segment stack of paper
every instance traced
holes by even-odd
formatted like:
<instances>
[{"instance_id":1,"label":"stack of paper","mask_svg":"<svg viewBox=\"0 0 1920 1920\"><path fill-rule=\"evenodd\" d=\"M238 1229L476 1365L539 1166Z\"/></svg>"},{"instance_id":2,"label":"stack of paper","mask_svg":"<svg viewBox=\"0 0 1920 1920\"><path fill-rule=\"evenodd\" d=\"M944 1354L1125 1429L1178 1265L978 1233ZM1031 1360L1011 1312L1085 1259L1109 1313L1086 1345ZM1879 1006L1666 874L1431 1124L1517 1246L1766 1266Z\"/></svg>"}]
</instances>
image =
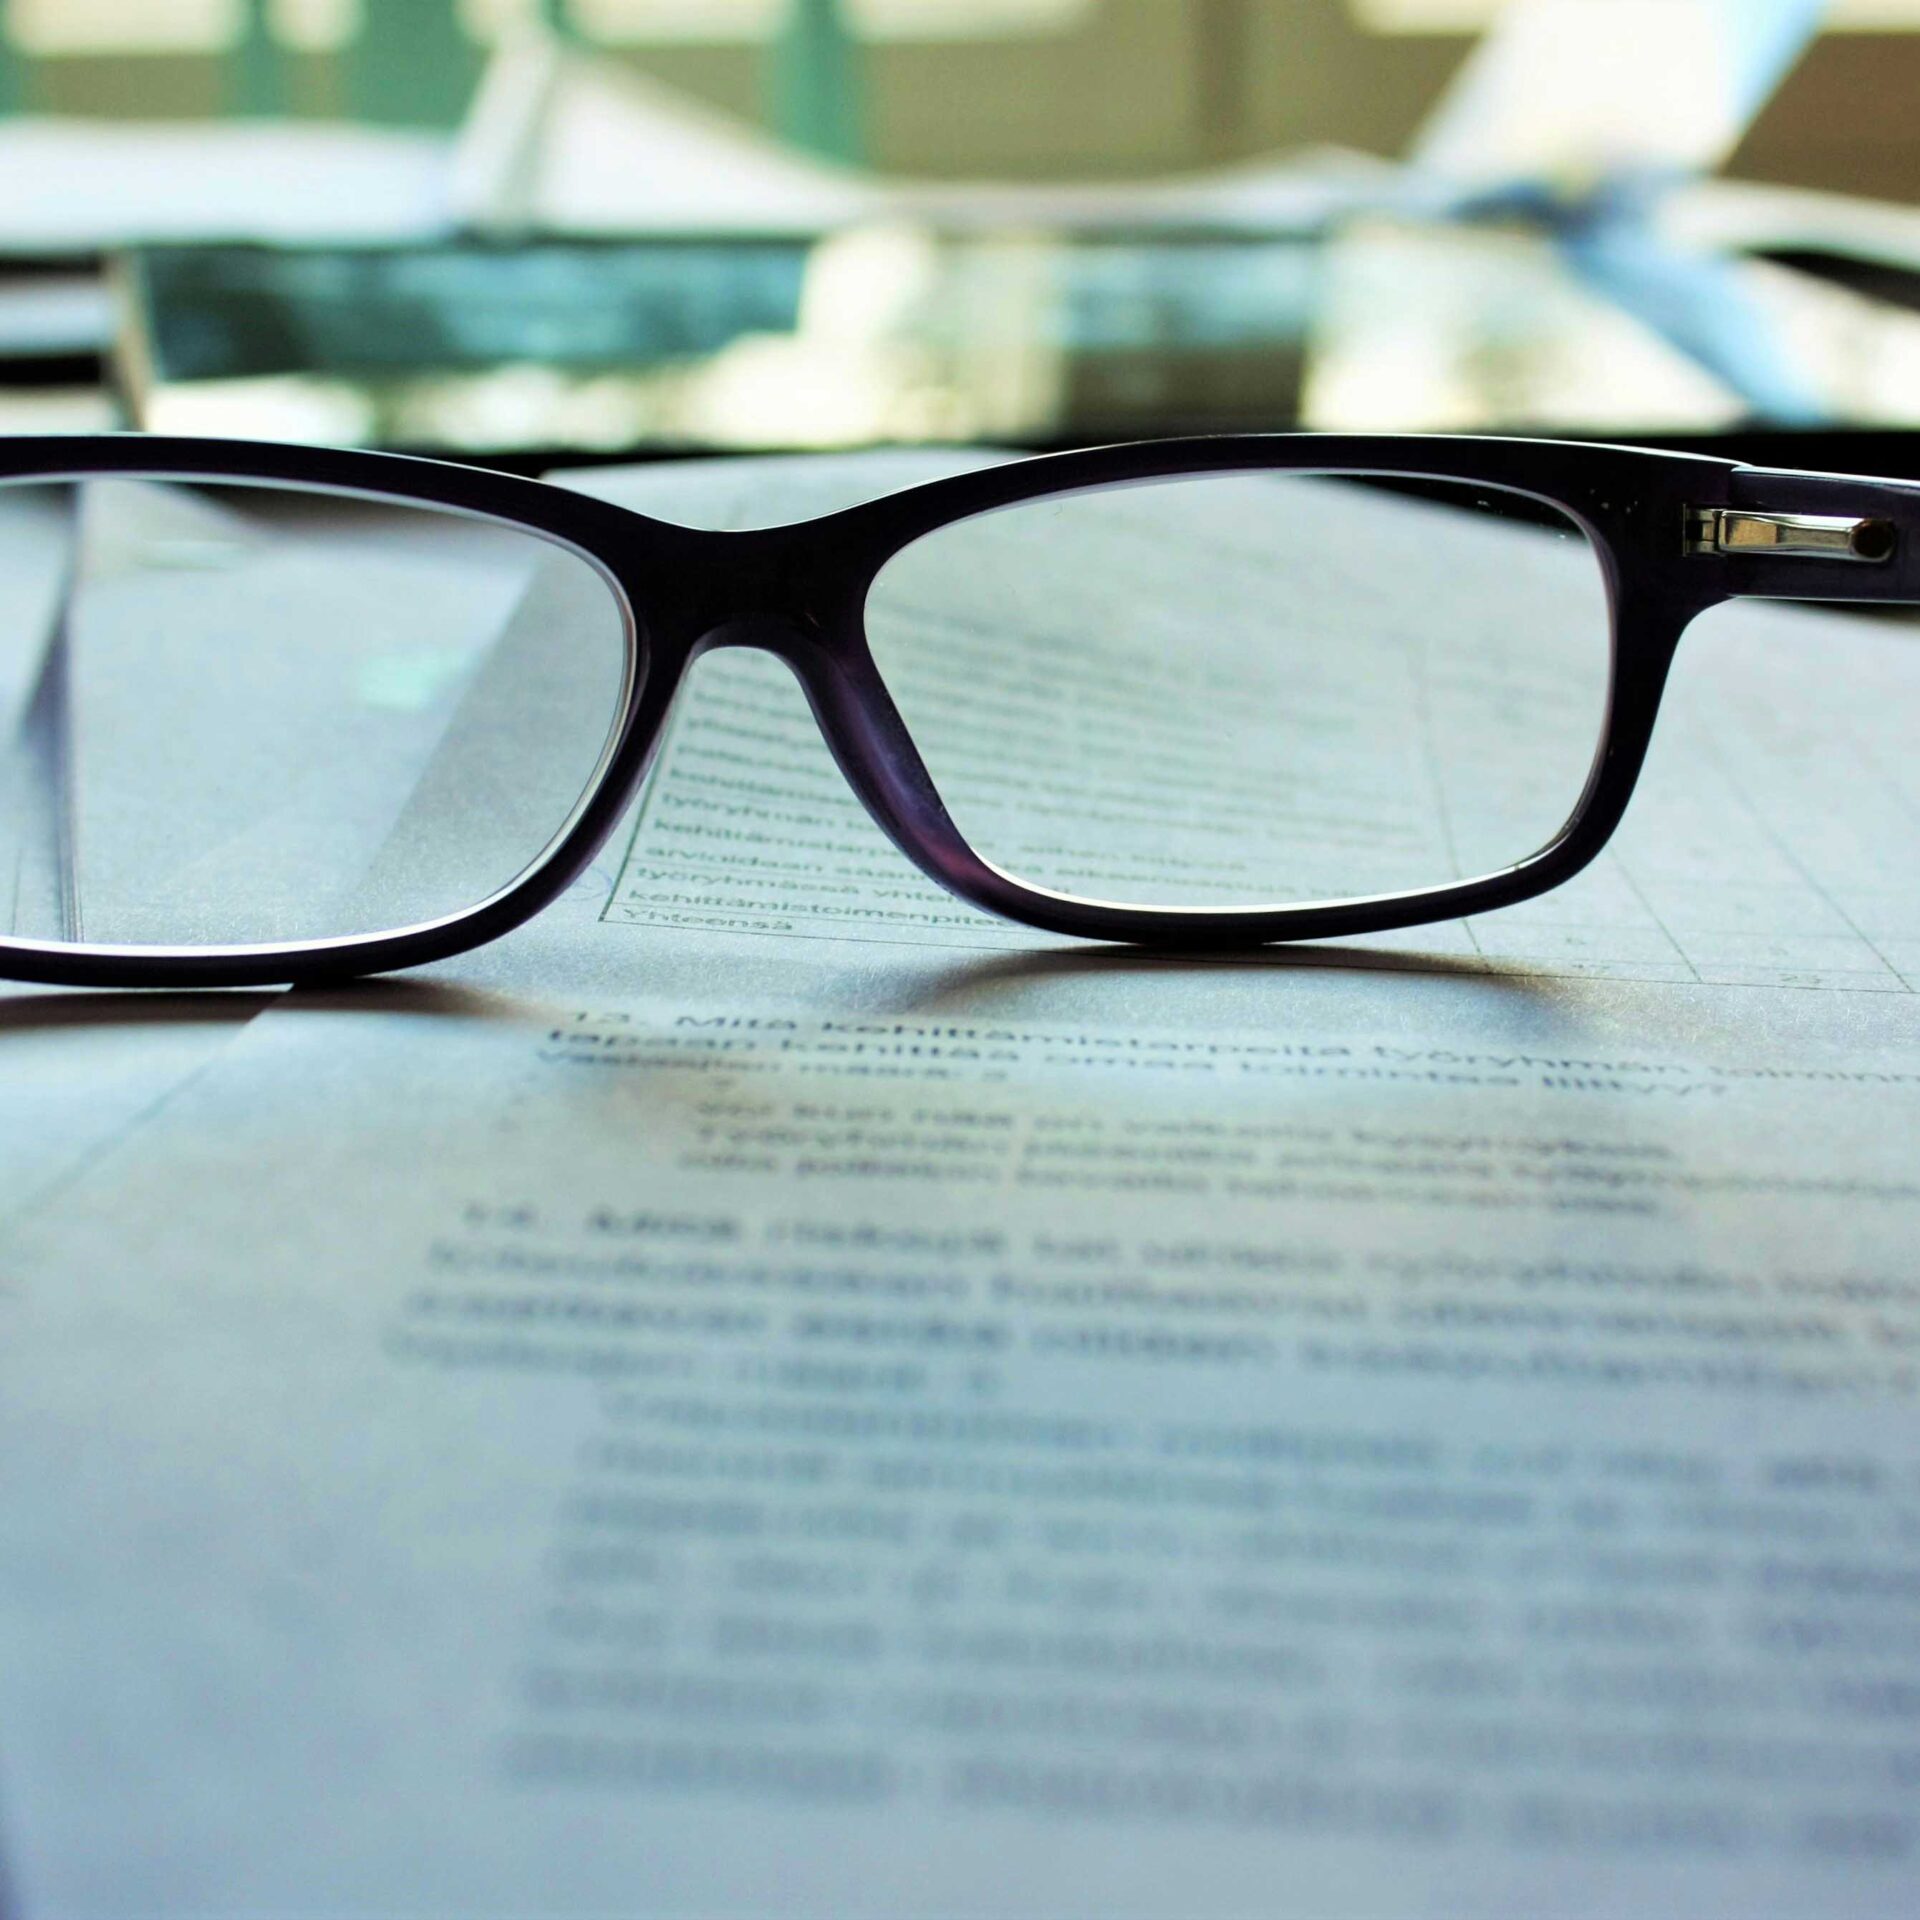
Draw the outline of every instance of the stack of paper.
<instances>
[{"instance_id":1,"label":"stack of paper","mask_svg":"<svg viewBox=\"0 0 1920 1920\"><path fill-rule=\"evenodd\" d=\"M0 1438L0 1751L8 1874L22 1913L1112 1914L1908 1914L1920 1866L1910 1726L1920 1675L1915 1124L1920 1118L1920 926L1913 885L1920 658L1904 628L1798 610L1727 608L1689 635L1634 816L1595 871L1529 908L1355 945L1192 962L1022 939L923 889L839 789L796 690L748 654L696 668L656 787L584 885L521 934L419 978L281 1002L174 1099L28 1209L6 1251ZM585 483L672 518L736 525L795 517L932 471L934 456L602 474Z\"/></svg>"}]
</instances>

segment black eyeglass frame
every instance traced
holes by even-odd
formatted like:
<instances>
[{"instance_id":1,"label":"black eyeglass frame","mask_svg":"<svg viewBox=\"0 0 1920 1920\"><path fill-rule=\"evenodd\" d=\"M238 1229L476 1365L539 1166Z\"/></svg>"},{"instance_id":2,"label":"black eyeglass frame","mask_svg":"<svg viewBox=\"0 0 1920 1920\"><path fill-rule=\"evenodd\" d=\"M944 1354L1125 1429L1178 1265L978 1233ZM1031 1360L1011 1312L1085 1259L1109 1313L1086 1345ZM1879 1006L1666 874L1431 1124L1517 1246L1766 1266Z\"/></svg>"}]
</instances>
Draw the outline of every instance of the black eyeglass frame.
<instances>
[{"instance_id":1,"label":"black eyeglass frame","mask_svg":"<svg viewBox=\"0 0 1920 1920\"><path fill-rule=\"evenodd\" d=\"M878 825L924 874L989 914L1063 935L1190 951L1351 936L1487 912L1549 892L1592 861L1621 820L1646 754L1669 667L1684 630L1699 613L1734 597L1890 604L1920 602L1920 483L1758 467L1701 455L1530 439L1292 434L1191 437L1038 456L967 470L799 524L726 533L678 526L555 484L434 460L358 451L138 435L0 439L0 483L122 477L291 485L467 514L538 533L580 554L614 587L630 624L629 692L595 785L542 858L496 895L459 913L399 930L310 942L198 948L80 945L0 938L0 978L93 988L316 984L436 962L504 935L545 908L582 875L644 783L689 666L710 649L748 645L776 655L796 674L838 765ZM1612 621L1612 683L1605 729L1580 800L1550 843L1509 869L1432 889L1268 909L1132 908L1070 897L1018 881L976 855L947 814L868 649L863 608L876 574L907 545L953 522L1045 497L1178 478L1290 472L1330 477L1479 484L1559 510L1588 536L1604 576Z\"/></svg>"}]
</instances>

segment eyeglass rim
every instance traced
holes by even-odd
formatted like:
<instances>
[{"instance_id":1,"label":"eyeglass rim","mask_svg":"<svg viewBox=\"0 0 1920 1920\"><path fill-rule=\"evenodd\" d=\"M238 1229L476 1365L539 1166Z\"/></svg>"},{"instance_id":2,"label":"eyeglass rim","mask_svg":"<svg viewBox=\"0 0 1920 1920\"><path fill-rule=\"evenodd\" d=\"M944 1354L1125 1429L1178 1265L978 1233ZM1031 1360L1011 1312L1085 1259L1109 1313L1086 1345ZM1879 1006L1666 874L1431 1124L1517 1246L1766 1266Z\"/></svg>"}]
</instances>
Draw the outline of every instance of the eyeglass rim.
<instances>
[{"instance_id":1,"label":"eyeglass rim","mask_svg":"<svg viewBox=\"0 0 1920 1920\"><path fill-rule=\"evenodd\" d=\"M0 978L79 987L314 985L430 963L490 942L539 913L583 874L642 785L677 690L693 658L721 645L758 646L781 657L800 679L837 761L883 830L920 870L977 908L1040 931L1175 950L1214 951L1388 931L1495 910L1551 890L1590 862L1619 823L1647 749L1668 667L1685 627L1704 609L1736 596L1920 602L1920 483L1754 467L1694 452L1510 437L1291 433L1186 437L1016 458L948 475L793 525L726 533L678 526L558 483L404 454L124 433L0 438L0 483L126 476L269 483L448 510L536 533L582 556L607 580L630 625L626 699L597 774L571 821L512 883L477 905L409 927L324 940L216 947L80 945L0 938ZM1496 873L1437 888L1275 908L1162 908L1092 902L1023 883L978 857L945 814L867 647L863 617L868 588L894 554L944 526L1037 499L1159 480L1287 471L1335 476L1467 482L1522 495L1565 514L1589 538L1608 592L1612 670L1607 723L1583 793L1558 835L1530 857ZM1886 566L1812 576L1789 559L1690 552L1682 537L1690 515L1715 510L1880 514L1901 536Z\"/></svg>"}]
</instances>

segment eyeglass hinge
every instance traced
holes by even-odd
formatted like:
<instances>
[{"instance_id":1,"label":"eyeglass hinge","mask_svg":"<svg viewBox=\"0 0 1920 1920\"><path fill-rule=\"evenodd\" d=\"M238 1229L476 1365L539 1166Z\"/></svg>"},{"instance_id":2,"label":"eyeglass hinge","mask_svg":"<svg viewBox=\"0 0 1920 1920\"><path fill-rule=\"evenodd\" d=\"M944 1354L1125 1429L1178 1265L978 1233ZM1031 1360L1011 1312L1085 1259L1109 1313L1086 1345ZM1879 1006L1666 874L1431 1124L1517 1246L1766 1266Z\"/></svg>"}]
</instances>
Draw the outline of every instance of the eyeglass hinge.
<instances>
[{"instance_id":1,"label":"eyeglass hinge","mask_svg":"<svg viewBox=\"0 0 1920 1920\"><path fill-rule=\"evenodd\" d=\"M1686 510L1684 550L1690 554L1713 554L1750 557L1825 559L1868 564L1883 563L1892 557L1896 543L1895 529L1888 520L1845 516L1753 512L1739 509L1691 507Z\"/></svg>"}]
</instances>

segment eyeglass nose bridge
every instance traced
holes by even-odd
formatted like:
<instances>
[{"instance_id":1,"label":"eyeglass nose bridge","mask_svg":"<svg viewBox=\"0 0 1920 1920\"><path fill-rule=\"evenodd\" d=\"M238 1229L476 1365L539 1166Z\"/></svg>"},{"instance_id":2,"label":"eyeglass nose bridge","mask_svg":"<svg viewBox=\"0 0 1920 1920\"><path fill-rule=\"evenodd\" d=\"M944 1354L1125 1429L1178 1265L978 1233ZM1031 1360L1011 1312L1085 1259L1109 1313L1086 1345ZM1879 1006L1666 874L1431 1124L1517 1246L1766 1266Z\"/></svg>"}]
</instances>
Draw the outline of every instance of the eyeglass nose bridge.
<instances>
[{"instance_id":1,"label":"eyeglass nose bridge","mask_svg":"<svg viewBox=\"0 0 1920 1920\"><path fill-rule=\"evenodd\" d=\"M726 614L717 619L694 622L687 650L689 659L696 659L710 652L736 648L757 649L774 655L797 669L816 638L804 616L772 611L747 611Z\"/></svg>"},{"instance_id":2,"label":"eyeglass nose bridge","mask_svg":"<svg viewBox=\"0 0 1920 1920\"><path fill-rule=\"evenodd\" d=\"M854 628L795 609L784 611L748 610L712 620L689 638L688 664L707 653L729 648L759 649L780 659L796 679L835 763L875 824L911 862L936 882L991 906L1005 881L980 861L954 823L888 690Z\"/></svg>"},{"instance_id":3,"label":"eyeglass nose bridge","mask_svg":"<svg viewBox=\"0 0 1920 1920\"><path fill-rule=\"evenodd\" d=\"M831 553L823 566L803 526L742 534L675 529L677 544L661 573L682 584L678 597L653 596L649 624L658 656L676 662L670 678L677 687L688 667L706 654L736 647L773 654L794 675L834 761L875 824L911 862L934 881L992 911L1011 911L1016 885L980 859L957 828L864 640L861 593L843 584L865 576Z\"/></svg>"},{"instance_id":4,"label":"eyeglass nose bridge","mask_svg":"<svg viewBox=\"0 0 1920 1920\"><path fill-rule=\"evenodd\" d=\"M806 653L844 654L859 626L858 597L850 603L834 567L824 568L803 527L735 531L673 528L670 546L652 551L629 575L628 586L654 638L688 661L721 648L756 647L786 660L797 669Z\"/></svg>"}]
</instances>

